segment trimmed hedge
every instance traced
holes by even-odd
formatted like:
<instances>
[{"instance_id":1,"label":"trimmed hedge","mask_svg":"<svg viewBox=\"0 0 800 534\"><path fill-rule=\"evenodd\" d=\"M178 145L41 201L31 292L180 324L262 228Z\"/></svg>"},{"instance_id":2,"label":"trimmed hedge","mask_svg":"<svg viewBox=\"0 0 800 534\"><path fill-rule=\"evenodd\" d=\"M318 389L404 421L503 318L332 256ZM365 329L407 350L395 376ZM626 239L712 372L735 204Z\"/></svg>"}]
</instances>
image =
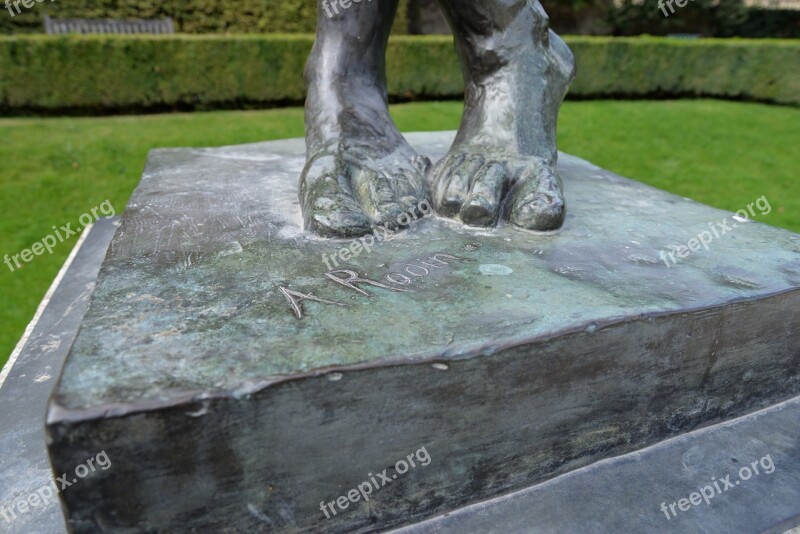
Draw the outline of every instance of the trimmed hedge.
<instances>
[{"instance_id":1,"label":"trimmed hedge","mask_svg":"<svg viewBox=\"0 0 800 534\"><path fill-rule=\"evenodd\" d=\"M204 34L209 33L270 33L315 32L317 9L315 0L238 0L223 2L216 0L65 0L38 1L31 9L21 8L21 13L12 16L7 12L0 16L0 34L43 33L43 22L45 14L54 18L115 19L130 19L134 18L155 19L172 17L178 33ZM396 18L395 33L407 33L407 0L401 0Z\"/></svg>"},{"instance_id":2,"label":"trimmed hedge","mask_svg":"<svg viewBox=\"0 0 800 534\"><path fill-rule=\"evenodd\" d=\"M572 96L585 97L620 96L631 97L691 97L706 96L719 98L763 101L781 104L800 105L800 41L774 40L709 39L687 40L660 38L584 38L580 37L567 40L577 58L579 74L571 90Z\"/></svg>"},{"instance_id":3,"label":"trimmed hedge","mask_svg":"<svg viewBox=\"0 0 800 534\"><path fill-rule=\"evenodd\" d=\"M189 33L242 32L314 32L316 18L316 4L308 0L239 0L228 2L221 2L217 0L58 0L53 2L43 1L13 17L6 13L0 19L0 33L43 33L43 19L46 14L54 18L126 19L137 18L154 19L168 17L173 18L178 32Z\"/></svg>"},{"instance_id":4,"label":"trimmed hedge","mask_svg":"<svg viewBox=\"0 0 800 534\"><path fill-rule=\"evenodd\" d=\"M0 110L3 114L76 112L81 113L260 107L300 102L304 99L303 67L313 42L311 35L180 36L30 36L0 37ZM570 92L572 98L623 97L637 98L699 96L753 100L800 106L800 42L772 40L698 40L686 41L656 38L605 38L581 37L567 39L576 56L579 74ZM459 98L464 88L450 37L432 36L418 37L398 36L391 40L387 61L392 99Z\"/></svg>"}]
</instances>

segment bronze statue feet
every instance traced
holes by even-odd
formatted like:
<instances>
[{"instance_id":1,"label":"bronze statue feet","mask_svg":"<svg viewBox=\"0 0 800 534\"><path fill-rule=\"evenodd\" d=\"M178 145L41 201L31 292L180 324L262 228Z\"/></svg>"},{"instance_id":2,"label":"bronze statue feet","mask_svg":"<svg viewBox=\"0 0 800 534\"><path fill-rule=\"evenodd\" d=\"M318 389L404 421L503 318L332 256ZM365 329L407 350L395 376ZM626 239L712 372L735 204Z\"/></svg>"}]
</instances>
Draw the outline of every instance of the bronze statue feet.
<instances>
[{"instance_id":1,"label":"bronze statue feet","mask_svg":"<svg viewBox=\"0 0 800 534\"><path fill-rule=\"evenodd\" d=\"M319 17L317 39L306 69L308 96L306 102L307 163L301 176L300 199L307 228L324 236L356 237L370 232L374 226L391 223L411 207L428 198L428 186L433 189L434 205L440 215L457 218L469 225L487 227L496 225L501 215L512 224L526 229L545 231L557 229L564 220L565 202L557 170L556 128L559 108L574 74L574 59L565 42L549 29L548 17L537 0L438 0L453 29L465 83L465 108L459 132L449 154L432 169L429 161L415 153L396 128L388 112L385 72L385 49L398 0L384 0L356 5L346 17Z\"/></svg>"}]
</instances>

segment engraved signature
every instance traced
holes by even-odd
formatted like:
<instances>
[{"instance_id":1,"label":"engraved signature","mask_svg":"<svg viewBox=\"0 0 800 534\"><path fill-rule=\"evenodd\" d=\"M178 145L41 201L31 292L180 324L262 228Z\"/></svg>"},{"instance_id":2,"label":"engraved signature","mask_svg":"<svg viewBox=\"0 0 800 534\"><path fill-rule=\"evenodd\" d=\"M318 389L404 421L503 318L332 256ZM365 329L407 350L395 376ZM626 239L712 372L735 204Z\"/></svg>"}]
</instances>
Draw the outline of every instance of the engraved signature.
<instances>
[{"instance_id":1,"label":"engraved signature","mask_svg":"<svg viewBox=\"0 0 800 534\"><path fill-rule=\"evenodd\" d=\"M371 299L374 295L365 289L371 287L397 292L411 292L415 291L409 288L415 279L426 278L434 269L444 269L453 261L467 259L445 253L437 253L423 260L417 258L416 263L410 263L402 264L406 267L399 272L392 271L377 280L363 277L353 270L345 269L334 270L324 273L325 279ZM294 290L281 286L279 290L288 302L291 309L298 319L304 318L303 301L310 301L328 305L341 306L347 306L347 304L319 297L312 294Z\"/></svg>"}]
</instances>

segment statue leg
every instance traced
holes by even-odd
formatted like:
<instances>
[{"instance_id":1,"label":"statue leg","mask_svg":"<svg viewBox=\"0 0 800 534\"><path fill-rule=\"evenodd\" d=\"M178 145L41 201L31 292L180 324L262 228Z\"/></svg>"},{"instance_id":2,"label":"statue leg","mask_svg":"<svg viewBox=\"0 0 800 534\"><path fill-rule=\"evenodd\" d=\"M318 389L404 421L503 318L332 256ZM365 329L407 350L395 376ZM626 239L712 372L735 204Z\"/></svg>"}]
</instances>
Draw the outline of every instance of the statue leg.
<instances>
[{"instance_id":1,"label":"statue leg","mask_svg":"<svg viewBox=\"0 0 800 534\"><path fill-rule=\"evenodd\" d=\"M431 176L435 206L443 216L458 217L465 223L478 226L495 225L503 205L506 218L513 224L531 230L551 230L562 226L565 208L561 182L556 172L557 155L556 132L558 111L574 73L574 59L567 45L549 29L548 18L537 0L439 0L453 31L465 81L465 110L457 137L448 155L434 167Z\"/></svg>"},{"instance_id":2,"label":"statue leg","mask_svg":"<svg viewBox=\"0 0 800 534\"><path fill-rule=\"evenodd\" d=\"M300 180L300 197L306 228L324 236L353 237L368 233L377 224L390 223L428 197L425 176L430 167L430 160L420 156L411 148L395 126L388 111L385 65L386 47L398 0L373 0L353 3L345 10L337 0L319 0L317 39L305 70L307 87L306 114L307 161Z\"/></svg>"}]
</instances>

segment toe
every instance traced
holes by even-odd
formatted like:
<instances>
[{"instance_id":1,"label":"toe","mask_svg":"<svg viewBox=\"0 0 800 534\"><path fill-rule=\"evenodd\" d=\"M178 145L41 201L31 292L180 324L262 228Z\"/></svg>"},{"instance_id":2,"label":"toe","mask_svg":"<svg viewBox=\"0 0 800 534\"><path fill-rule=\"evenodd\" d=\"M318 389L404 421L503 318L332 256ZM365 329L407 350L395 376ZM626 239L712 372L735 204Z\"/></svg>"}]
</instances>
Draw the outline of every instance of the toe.
<instances>
[{"instance_id":1,"label":"toe","mask_svg":"<svg viewBox=\"0 0 800 534\"><path fill-rule=\"evenodd\" d=\"M460 218L467 225L486 227L496 225L507 180L507 173L504 165L498 162L491 162L485 166L476 174L469 194L460 211Z\"/></svg>"},{"instance_id":2,"label":"toe","mask_svg":"<svg viewBox=\"0 0 800 534\"><path fill-rule=\"evenodd\" d=\"M394 180L397 185L397 201L402 208L403 212L401 220L407 220L407 215L414 217L419 213L433 212L430 187L427 176L421 172L416 164L411 168L402 169L394 175ZM432 172L431 167L428 167L428 172Z\"/></svg>"},{"instance_id":3,"label":"toe","mask_svg":"<svg viewBox=\"0 0 800 534\"><path fill-rule=\"evenodd\" d=\"M484 164L483 158L479 156L467 157L451 174L450 178L439 206L440 213L444 216L449 217L453 217L459 213L470 191L470 184L476 174Z\"/></svg>"},{"instance_id":4,"label":"toe","mask_svg":"<svg viewBox=\"0 0 800 534\"><path fill-rule=\"evenodd\" d=\"M562 226L565 215L565 207L562 199L543 193L537 193L525 199L525 201L513 207L509 218L512 224L529 230L546 231L556 230Z\"/></svg>"},{"instance_id":5,"label":"toe","mask_svg":"<svg viewBox=\"0 0 800 534\"><path fill-rule=\"evenodd\" d=\"M549 167L537 163L536 169L520 179L520 184L513 194L510 204L509 220L512 224L529 230L548 231L558 229L563 223L565 215L565 205L560 180L555 172Z\"/></svg>"},{"instance_id":6,"label":"toe","mask_svg":"<svg viewBox=\"0 0 800 534\"><path fill-rule=\"evenodd\" d=\"M306 229L326 237L358 237L371 231L371 221L351 195L343 188L336 177L330 175L315 178L314 183L304 190L304 219Z\"/></svg>"},{"instance_id":7,"label":"toe","mask_svg":"<svg viewBox=\"0 0 800 534\"><path fill-rule=\"evenodd\" d=\"M397 187L396 178L389 176L382 172L369 169L359 169L354 172L354 183L356 190L356 194L365 212L372 218L375 223L380 224L393 221L402 213L404 209L400 202L396 191Z\"/></svg>"},{"instance_id":8,"label":"toe","mask_svg":"<svg viewBox=\"0 0 800 534\"><path fill-rule=\"evenodd\" d=\"M462 153L456 154L449 154L435 164L430 172L432 179L435 208L441 213L441 206L447 191L448 185L453 174L464 160L466 156Z\"/></svg>"},{"instance_id":9,"label":"toe","mask_svg":"<svg viewBox=\"0 0 800 534\"><path fill-rule=\"evenodd\" d=\"M420 202L429 200L429 192L424 173L415 164L411 167L400 171L394 174L392 178L396 193L398 203L407 211L415 206Z\"/></svg>"}]
</instances>

